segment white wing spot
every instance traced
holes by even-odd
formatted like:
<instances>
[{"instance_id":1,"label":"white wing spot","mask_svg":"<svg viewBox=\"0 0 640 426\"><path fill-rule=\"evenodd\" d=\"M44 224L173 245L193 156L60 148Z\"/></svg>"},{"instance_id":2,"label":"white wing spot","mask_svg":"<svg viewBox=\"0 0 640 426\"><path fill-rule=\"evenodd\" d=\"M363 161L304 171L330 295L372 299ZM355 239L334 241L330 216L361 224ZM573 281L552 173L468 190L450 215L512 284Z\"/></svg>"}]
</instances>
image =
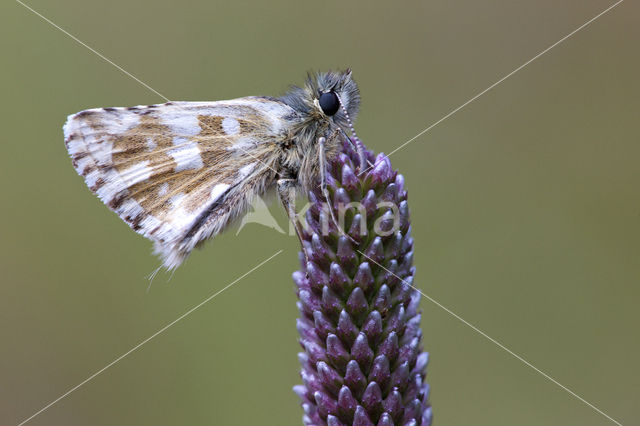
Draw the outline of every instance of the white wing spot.
<instances>
[{"instance_id":1,"label":"white wing spot","mask_svg":"<svg viewBox=\"0 0 640 426\"><path fill-rule=\"evenodd\" d=\"M102 177L102 176L100 172L101 171L95 170L91 172L86 176L85 180L87 184L90 188L94 186L99 178Z\"/></svg>"},{"instance_id":2,"label":"white wing spot","mask_svg":"<svg viewBox=\"0 0 640 426\"><path fill-rule=\"evenodd\" d=\"M158 193L159 196L163 196L167 194L169 189L169 186L166 182L159 186Z\"/></svg>"},{"instance_id":3,"label":"white wing spot","mask_svg":"<svg viewBox=\"0 0 640 426\"><path fill-rule=\"evenodd\" d=\"M255 167L256 163L251 163L239 169L239 171L238 171L240 179L243 179L251 173Z\"/></svg>"},{"instance_id":4,"label":"white wing spot","mask_svg":"<svg viewBox=\"0 0 640 426\"><path fill-rule=\"evenodd\" d=\"M217 200L220 196L224 194L230 186L229 184L222 184L222 183L215 186L214 186L211 192L211 197L212 201L213 201Z\"/></svg>"},{"instance_id":5,"label":"white wing spot","mask_svg":"<svg viewBox=\"0 0 640 426\"><path fill-rule=\"evenodd\" d=\"M76 168L79 174L83 174L86 167L91 165L93 161L90 157L86 157L77 161L77 165Z\"/></svg>"},{"instance_id":6,"label":"white wing spot","mask_svg":"<svg viewBox=\"0 0 640 426\"><path fill-rule=\"evenodd\" d=\"M184 193L180 193L173 196L169 199L169 201L171 204L173 208L181 207L180 206L181 204L183 199L185 198L185 194Z\"/></svg>"},{"instance_id":7,"label":"white wing spot","mask_svg":"<svg viewBox=\"0 0 640 426\"><path fill-rule=\"evenodd\" d=\"M153 151L157 146L157 145L153 139L154 138L148 137L147 136L146 142L147 150L149 151Z\"/></svg>"},{"instance_id":8,"label":"white wing spot","mask_svg":"<svg viewBox=\"0 0 640 426\"><path fill-rule=\"evenodd\" d=\"M226 148L227 151L245 151L249 149L254 145L255 145L255 140L249 137L238 137L234 144L231 146Z\"/></svg>"},{"instance_id":9,"label":"white wing spot","mask_svg":"<svg viewBox=\"0 0 640 426\"><path fill-rule=\"evenodd\" d=\"M226 134L229 135L233 135L238 133L240 129L240 127L239 122L235 119L230 117L226 117L222 122L222 127Z\"/></svg>"},{"instance_id":10,"label":"white wing spot","mask_svg":"<svg viewBox=\"0 0 640 426\"><path fill-rule=\"evenodd\" d=\"M191 142L183 138L175 138L173 142L177 147L167 153L172 156L174 160L177 164L175 170L177 172L191 169L196 170L203 167L203 162L200 154L200 150L198 146L195 142Z\"/></svg>"},{"instance_id":11,"label":"white wing spot","mask_svg":"<svg viewBox=\"0 0 640 426\"><path fill-rule=\"evenodd\" d=\"M124 183L126 187L129 187L143 181L149 179L152 173L152 170L149 166L150 161L146 160L132 166L120 172L119 171L120 176Z\"/></svg>"},{"instance_id":12,"label":"white wing spot","mask_svg":"<svg viewBox=\"0 0 640 426\"><path fill-rule=\"evenodd\" d=\"M197 217L197 212L190 212L186 210L182 204L186 196L183 192L170 198L169 201L172 205L172 209L169 214L168 219L173 225L179 229L183 229L190 226L195 218Z\"/></svg>"},{"instance_id":13,"label":"white wing spot","mask_svg":"<svg viewBox=\"0 0 640 426\"><path fill-rule=\"evenodd\" d=\"M117 210L119 214L123 215L127 215L132 217L136 217L145 214L145 210L142 207L136 200L132 199L127 199Z\"/></svg>"},{"instance_id":14,"label":"white wing spot","mask_svg":"<svg viewBox=\"0 0 640 426\"><path fill-rule=\"evenodd\" d=\"M177 135L192 136L199 134L201 130L198 119L196 114L192 114L186 113L179 108L174 111L162 111L160 117L163 124L169 126L172 132Z\"/></svg>"}]
</instances>

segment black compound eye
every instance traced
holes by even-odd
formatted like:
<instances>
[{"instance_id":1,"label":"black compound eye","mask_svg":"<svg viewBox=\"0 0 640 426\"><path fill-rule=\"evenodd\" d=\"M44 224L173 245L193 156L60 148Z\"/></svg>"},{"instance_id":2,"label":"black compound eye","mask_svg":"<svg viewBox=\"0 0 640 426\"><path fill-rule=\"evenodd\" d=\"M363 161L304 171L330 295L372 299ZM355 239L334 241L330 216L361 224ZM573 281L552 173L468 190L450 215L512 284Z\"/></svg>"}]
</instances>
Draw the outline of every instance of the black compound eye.
<instances>
[{"instance_id":1,"label":"black compound eye","mask_svg":"<svg viewBox=\"0 0 640 426\"><path fill-rule=\"evenodd\" d=\"M323 112L328 116L332 116L336 114L339 109L340 105L337 95L332 91L324 93L319 96L319 104Z\"/></svg>"}]
</instances>

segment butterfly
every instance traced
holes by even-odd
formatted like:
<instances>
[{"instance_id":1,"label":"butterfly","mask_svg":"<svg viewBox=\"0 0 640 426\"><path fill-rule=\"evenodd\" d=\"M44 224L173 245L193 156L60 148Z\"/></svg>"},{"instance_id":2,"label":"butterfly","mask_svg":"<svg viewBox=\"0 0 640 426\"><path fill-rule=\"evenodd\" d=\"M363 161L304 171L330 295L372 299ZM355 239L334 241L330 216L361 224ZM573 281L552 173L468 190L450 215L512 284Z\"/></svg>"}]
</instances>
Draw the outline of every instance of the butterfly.
<instances>
[{"instance_id":1,"label":"butterfly","mask_svg":"<svg viewBox=\"0 0 640 426\"><path fill-rule=\"evenodd\" d=\"M117 108L98 108L85 110L69 116L64 127L65 144L75 168L96 195L134 230L153 241L155 253L161 257L164 267L169 270L177 268L196 247L224 230L247 211L253 200L274 187L300 238L302 231L295 215L295 191L308 191L319 185L328 200L324 178L325 165L337 156L344 140L355 143L363 166L364 148L355 135L352 122L358 111L360 100L359 91L350 70L309 75L302 86L294 86L282 97L253 96L214 102L168 102L163 104Z\"/></svg>"}]
</instances>

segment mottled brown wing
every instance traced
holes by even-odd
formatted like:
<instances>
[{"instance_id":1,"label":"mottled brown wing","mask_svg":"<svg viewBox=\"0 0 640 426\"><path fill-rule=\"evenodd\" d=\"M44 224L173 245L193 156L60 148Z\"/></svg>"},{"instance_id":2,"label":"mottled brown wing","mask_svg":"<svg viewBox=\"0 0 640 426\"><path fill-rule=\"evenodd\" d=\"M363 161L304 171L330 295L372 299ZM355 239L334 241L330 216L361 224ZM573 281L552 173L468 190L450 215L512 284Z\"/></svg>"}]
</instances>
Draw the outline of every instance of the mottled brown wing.
<instances>
[{"instance_id":1,"label":"mottled brown wing","mask_svg":"<svg viewBox=\"0 0 640 426\"><path fill-rule=\"evenodd\" d=\"M123 108L102 108L86 110L70 116L64 127L65 141L74 166L94 193L136 231L154 241L156 252L163 258L164 266L170 269L177 267L197 244L223 230L231 221L244 212L254 196L266 190L276 177L275 152L278 142L287 137L290 124L295 118L293 110L284 103L266 98L249 97L235 100L205 103L195 102L171 102L166 104Z\"/></svg>"}]
</instances>

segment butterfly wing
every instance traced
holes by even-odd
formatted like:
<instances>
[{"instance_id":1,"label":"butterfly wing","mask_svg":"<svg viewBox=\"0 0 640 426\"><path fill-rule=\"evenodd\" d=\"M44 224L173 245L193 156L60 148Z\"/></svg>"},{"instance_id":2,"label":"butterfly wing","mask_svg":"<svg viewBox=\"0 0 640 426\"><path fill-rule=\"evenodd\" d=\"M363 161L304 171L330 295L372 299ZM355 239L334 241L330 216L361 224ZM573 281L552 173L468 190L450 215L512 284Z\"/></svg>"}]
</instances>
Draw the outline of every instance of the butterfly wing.
<instances>
[{"instance_id":1,"label":"butterfly wing","mask_svg":"<svg viewBox=\"0 0 640 426\"><path fill-rule=\"evenodd\" d=\"M245 212L255 195L263 193L276 177L277 145L287 137L290 124L296 113L284 103L269 98L249 97L229 101L211 102L170 102L166 104L121 108L103 108L86 110L70 116L64 126L65 142L74 166L93 192L137 232L152 240L157 254L163 258L164 266L170 269L177 267L199 243L220 232L239 215Z\"/></svg>"}]
</instances>

